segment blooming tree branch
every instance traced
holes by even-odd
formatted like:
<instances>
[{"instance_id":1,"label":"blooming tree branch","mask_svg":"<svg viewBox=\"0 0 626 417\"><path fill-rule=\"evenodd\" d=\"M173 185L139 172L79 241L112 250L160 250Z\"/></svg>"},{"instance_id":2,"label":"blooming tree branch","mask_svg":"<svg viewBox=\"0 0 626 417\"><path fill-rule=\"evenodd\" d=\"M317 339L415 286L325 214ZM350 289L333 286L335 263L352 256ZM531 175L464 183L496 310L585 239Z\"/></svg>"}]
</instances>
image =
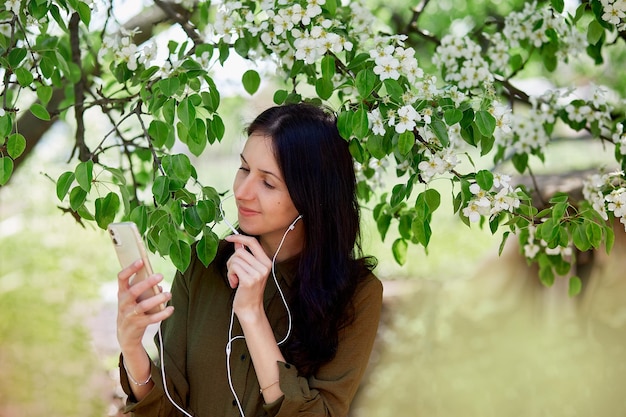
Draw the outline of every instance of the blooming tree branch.
<instances>
[{"instance_id":1,"label":"blooming tree branch","mask_svg":"<svg viewBox=\"0 0 626 417\"><path fill-rule=\"evenodd\" d=\"M598 84L587 97L572 88L551 88L537 95L520 88L517 80L539 66L549 74L587 57L600 66L606 53L624 40L626 4L623 0L591 0L566 13L563 1L525 2L521 8L466 32L430 33L419 25L431 2L424 0L412 9L403 33L395 33L356 0L344 6L336 0L256 0L212 2L198 1L154 1L185 32L186 41L169 40L165 46L152 41L135 43L139 30L116 28L109 3L103 1L31 2L8 0L0 14L0 68L4 81L0 119L0 184L5 184L13 171L13 161L25 151L27 141L19 132L18 117L22 107L45 122L58 116L47 109L55 89L67 89L58 117L63 118L72 107L77 120L76 146L79 151L77 164L57 179L57 195L74 213L103 227L118 216L135 221L146 235L151 249L171 258L180 271L188 266L193 241L201 261L210 263L219 241L213 229L220 221L219 194L213 187L200 184L187 153L173 153L174 144L184 144L190 154L199 155L224 136L225 128L220 112L221 93L213 77L213 68L238 55L253 62L274 63L280 82L273 95L276 104L306 100L326 103L337 112L339 132L349 142L359 180L359 198L375 205L373 213L382 240L392 225L398 229L392 248L396 261L405 263L408 244L429 245L433 213L440 207L441 195L434 185L438 179L452 183L454 211L464 223L487 225L494 232L505 229L504 238L516 235L529 261L539 264L541 281L549 285L575 262L573 248L586 250L613 245L612 219L624 219L626 136L622 128L626 113L620 92ZM537 209L527 188L513 186L512 172L497 172L508 162L517 174L531 174L532 159L542 161L558 129L587 132L595 139L615 148L614 173L591 178L582 203L562 194L549 196L545 209ZM89 150L82 124L87 109L103 112L114 127ZM263 74L251 68L242 75L242 85L249 94L256 94ZM387 192L381 192L385 169L396 172L397 183ZM92 17L103 5L108 17L104 26L95 28ZM491 160L492 169L462 168L476 159ZM426 40L435 47L430 56L418 42ZM115 152L125 156L124 162L115 158Z\"/></svg>"}]
</instances>

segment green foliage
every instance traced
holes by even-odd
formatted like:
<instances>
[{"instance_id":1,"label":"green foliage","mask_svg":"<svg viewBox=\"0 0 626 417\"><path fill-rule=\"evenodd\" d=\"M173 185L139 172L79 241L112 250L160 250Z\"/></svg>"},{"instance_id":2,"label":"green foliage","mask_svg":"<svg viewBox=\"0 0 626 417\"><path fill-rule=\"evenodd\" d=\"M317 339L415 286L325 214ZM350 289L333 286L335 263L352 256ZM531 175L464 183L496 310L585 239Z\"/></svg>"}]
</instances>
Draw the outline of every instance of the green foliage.
<instances>
[{"instance_id":1,"label":"green foliage","mask_svg":"<svg viewBox=\"0 0 626 417\"><path fill-rule=\"evenodd\" d=\"M548 285L568 270L565 247L587 250L611 246L612 234L597 200L591 208L559 195L539 214L527 193L516 189L497 171L508 165L520 174L530 174L534 160L542 161L553 136L565 126L621 148L625 110L598 93L592 98L570 98L555 90L534 98L514 87L516 79L539 74L554 78L583 51L599 66L623 37L624 22L606 21L602 4L593 0L568 13L562 0L529 4L514 1L491 6L464 4L442 15L443 4L425 3L425 9L411 14L404 4L393 22L386 9L374 7L377 17L357 1L346 5L328 0L318 9L300 2L316 18L291 17L299 21L282 26L272 16L286 17L294 6L280 4L268 15L257 2L225 2L222 9L210 4L195 4L186 39L164 41L165 63L155 63L150 45L139 51L133 43L134 32L109 33L107 27L96 27L93 12L85 1L30 2L25 8L4 12L4 25L14 31L13 39L0 34L0 67L9 83L2 94L5 104L0 119L0 185L9 182L15 161L25 152L27 139L20 131L19 105L26 89L34 93L26 109L43 122L73 115L84 123L84 109L100 110L115 127L93 144L85 140L85 129L77 128L74 165L57 178L56 195L70 211L102 228L119 218L137 222L151 250L171 259L180 271L187 267L193 249L207 265L215 254L217 239L214 229L221 221L220 194L208 184L202 184L191 156L201 156L226 135L221 91L212 69L238 57L256 64L274 61L278 76L271 95L277 104L306 100L331 106L338 114L338 128L358 164L358 194L364 204L378 197L372 214L382 241L395 226L398 234L391 247L396 261L404 265L409 242L427 248L433 234L432 216L441 204L441 195L433 185L436 178L452 183L452 210L466 224L487 225L493 234L502 228L518 237L521 245L540 249L527 251L528 260L539 264L541 280ZM244 70L240 79L243 90L253 96L261 92L261 79L272 78L257 67ZM59 34L43 30L35 42L27 42L28 19L37 19L44 29L53 21L61 28ZM398 181L388 193L377 190L381 169L393 163ZM450 29L457 13L472 14L476 22L460 35ZM599 190L603 197L621 190L624 176L611 176ZM215 36L207 40L195 29L215 25ZM405 18L406 37L389 26ZM58 109L49 105L56 93L64 96ZM624 156L616 150L614 163L625 167ZM616 211L612 202L602 200L603 210ZM81 50L100 52L76 56L76 41ZM460 170L462 158L472 166ZM485 158L496 164L486 168Z\"/></svg>"}]
</instances>

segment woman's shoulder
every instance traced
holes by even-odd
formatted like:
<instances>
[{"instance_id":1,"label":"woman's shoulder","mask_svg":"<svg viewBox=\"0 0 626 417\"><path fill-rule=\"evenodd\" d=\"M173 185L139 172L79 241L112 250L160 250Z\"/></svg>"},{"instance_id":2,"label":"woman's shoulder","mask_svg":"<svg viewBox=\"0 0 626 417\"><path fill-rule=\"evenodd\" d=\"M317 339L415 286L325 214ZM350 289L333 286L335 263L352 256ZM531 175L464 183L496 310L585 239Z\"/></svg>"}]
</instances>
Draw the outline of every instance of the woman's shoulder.
<instances>
[{"instance_id":1,"label":"woman's shoulder","mask_svg":"<svg viewBox=\"0 0 626 417\"><path fill-rule=\"evenodd\" d=\"M356 290L355 295L357 300L367 299L370 300L380 299L382 303L383 284L370 266L361 266L362 270L359 275L360 278Z\"/></svg>"}]
</instances>

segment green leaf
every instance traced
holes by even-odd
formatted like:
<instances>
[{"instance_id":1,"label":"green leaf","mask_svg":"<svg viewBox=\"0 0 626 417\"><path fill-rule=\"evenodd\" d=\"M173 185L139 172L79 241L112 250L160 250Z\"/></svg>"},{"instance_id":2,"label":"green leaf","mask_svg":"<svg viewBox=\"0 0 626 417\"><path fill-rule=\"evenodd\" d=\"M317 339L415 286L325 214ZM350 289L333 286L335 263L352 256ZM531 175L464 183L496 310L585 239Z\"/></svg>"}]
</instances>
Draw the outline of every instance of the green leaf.
<instances>
[{"instance_id":1,"label":"green leaf","mask_svg":"<svg viewBox=\"0 0 626 417\"><path fill-rule=\"evenodd\" d=\"M407 188L405 184L398 184L393 187L392 194L390 201L390 204L393 209L402 203L406 196L406 192Z\"/></svg>"},{"instance_id":2,"label":"green leaf","mask_svg":"<svg viewBox=\"0 0 626 417\"><path fill-rule=\"evenodd\" d=\"M587 41L592 45L596 45L602 38L605 33L605 29L602 26L598 21L594 19L589 23L587 31Z\"/></svg>"},{"instance_id":3,"label":"green leaf","mask_svg":"<svg viewBox=\"0 0 626 417\"><path fill-rule=\"evenodd\" d=\"M89 6L84 2L80 1L77 6L77 10L79 14L81 21L88 27L90 23L91 19L91 10Z\"/></svg>"},{"instance_id":4,"label":"green leaf","mask_svg":"<svg viewBox=\"0 0 626 417\"><path fill-rule=\"evenodd\" d=\"M211 129L207 129L207 127L202 119L196 119L190 128L188 132L188 139L187 144L189 149L193 155L198 156L203 152L207 144L208 139L214 144L215 139L212 133Z\"/></svg>"},{"instance_id":5,"label":"green leaf","mask_svg":"<svg viewBox=\"0 0 626 417\"><path fill-rule=\"evenodd\" d=\"M334 85L331 79L322 78L318 78L315 83L315 90L317 94L320 98L324 100L328 100L332 95L334 91Z\"/></svg>"},{"instance_id":6,"label":"green leaf","mask_svg":"<svg viewBox=\"0 0 626 417\"><path fill-rule=\"evenodd\" d=\"M210 230L205 230L202 237L197 244L196 251L198 258L204 266L208 266L212 262L216 255L218 247L219 242L219 238L215 233Z\"/></svg>"},{"instance_id":7,"label":"green leaf","mask_svg":"<svg viewBox=\"0 0 626 417\"><path fill-rule=\"evenodd\" d=\"M389 78L382 81L386 89L388 94L392 97L394 101L401 101L403 95L405 91L402 87L398 81Z\"/></svg>"},{"instance_id":8,"label":"green leaf","mask_svg":"<svg viewBox=\"0 0 626 417\"><path fill-rule=\"evenodd\" d=\"M558 61L556 56L554 53L550 53L548 49L543 49L542 52L541 56L543 61L544 66L548 72L554 72L558 65Z\"/></svg>"},{"instance_id":9,"label":"green leaf","mask_svg":"<svg viewBox=\"0 0 626 417\"><path fill-rule=\"evenodd\" d=\"M491 135L492 136L482 136L481 141L480 139L481 149L481 156L483 156L489 153L492 149L495 143L495 136Z\"/></svg>"},{"instance_id":10,"label":"green leaf","mask_svg":"<svg viewBox=\"0 0 626 417\"><path fill-rule=\"evenodd\" d=\"M396 239L392 245L392 251L394 258L399 265L404 265L406 262L408 245L405 239Z\"/></svg>"},{"instance_id":11,"label":"green leaf","mask_svg":"<svg viewBox=\"0 0 626 417\"><path fill-rule=\"evenodd\" d=\"M599 247L602 240L602 230L601 226L596 223L592 221L588 221L584 223L586 224L585 229L587 237L592 247L597 248Z\"/></svg>"},{"instance_id":12,"label":"green leaf","mask_svg":"<svg viewBox=\"0 0 626 417\"><path fill-rule=\"evenodd\" d=\"M322 5L322 8L328 11L328 12L331 16L335 16L337 7L337 1L335 0L326 0L325 4Z\"/></svg>"},{"instance_id":13,"label":"green leaf","mask_svg":"<svg viewBox=\"0 0 626 417\"><path fill-rule=\"evenodd\" d=\"M165 121L171 125L173 125L174 124L176 105L177 104L175 99L169 99L164 102L162 107L161 110L161 114L162 114Z\"/></svg>"},{"instance_id":14,"label":"green leaf","mask_svg":"<svg viewBox=\"0 0 626 417\"><path fill-rule=\"evenodd\" d=\"M384 241L387 232L390 226L392 217L388 214L387 213L383 213L376 219L377 229L381 237L381 240Z\"/></svg>"},{"instance_id":15,"label":"green leaf","mask_svg":"<svg viewBox=\"0 0 626 417\"><path fill-rule=\"evenodd\" d=\"M45 85L41 84L37 86L37 95L39 99L43 104L47 104L50 100L52 96L53 92L53 91L52 87Z\"/></svg>"},{"instance_id":16,"label":"green leaf","mask_svg":"<svg viewBox=\"0 0 626 417\"><path fill-rule=\"evenodd\" d=\"M119 197L116 193L110 192L104 197L98 198L95 201L95 216L96 222L101 229L106 229L109 224L114 221L116 215L120 207L120 201Z\"/></svg>"},{"instance_id":17,"label":"green leaf","mask_svg":"<svg viewBox=\"0 0 626 417\"><path fill-rule=\"evenodd\" d=\"M93 161L89 160L84 162L80 162L75 169L75 174L76 180L81 188L87 192L89 192L91 188L93 177Z\"/></svg>"},{"instance_id":18,"label":"green leaf","mask_svg":"<svg viewBox=\"0 0 626 417\"><path fill-rule=\"evenodd\" d=\"M321 70L322 78L332 83L332 79L335 74L335 58L331 55L325 55L321 62Z\"/></svg>"},{"instance_id":19,"label":"green leaf","mask_svg":"<svg viewBox=\"0 0 626 417\"><path fill-rule=\"evenodd\" d=\"M13 160L9 157L0 157L0 185L5 185L8 181L13 171L14 165Z\"/></svg>"},{"instance_id":20,"label":"green leaf","mask_svg":"<svg viewBox=\"0 0 626 417\"><path fill-rule=\"evenodd\" d=\"M500 245L499 246L498 252L498 256L501 256L503 251L505 247L506 242L511 232L507 231L503 233Z\"/></svg>"},{"instance_id":21,"label":"green leaf","mask_svg":"<svg viewBox=\"0 0 626 417\"><path fill-rule=\"evenodd\" d=\"M361 164L365 163L366 155L366 153L359 140L354 138L350 140L349 145L349 149L351 154L357 162L361 163Z\"/></svg>"},{"instance_id":22,"label":"green leaf","mask_svg":"<svg viewBox=\"0 0 626 417\"><path fill-rule=\"evenodd\" d=\"M70 206L75 212L83 205L86 200L87 196L87 192L80 186L76 186L71 190L70 195Z\"/></svg>"},{"instance_id":23,"label":"green leaf","mask_svg":"<svg viewBox=\"0 0 626 417\"><path fill-rule=\"evenodd\" d=\"M242 82L245 90L252 96L258 89L260 85L261 80L259 75L257 71L249 69L245 72L242 77Z\"/></svg>"},{"instance_id":24,"label":"green leaf","mask_svg":"<svg viewBox=\"0 0 626 417\"><path fill-rule=\"evenodd\" d=\"M171 260L174 265L180 272L184 272L187 268L191 260L191 252L190 245L186 242L181 240L177 240L172 242L169 248L169 255Z\"/></svg>"},{"instance_id":25,"label":"green leaf","mask_svg":"<svg viewBox=\"0 0 626 417\"><path fill-rule=\"evenodd\" d=\"M16 159L21 156L24 151L26 147L26 140L23 135L19 133L16 133L9 136L6 145L8 154L11 158Z\"/></svg>"},{"instance_id":26,"label":"green leaf","mask_svg":"<svg viewBox=\"0 0 626 417\"><path fill-rule=\"evenodd\" d=\"M514 72L518 71L522 66L523 64L523 59L519 54L515 54L510 57L509 62L511 69Z\"/></svg>"},{"instance_id":27,"label":"green leaf","mask_svg":"<svg viewBox=\"0 0 626 417\"><path fill-rule=\"evenodd\" d=\"M559 222L564 216L569 206L570 205L566 202L563 202L555 204L552 210L552 218L555 222Z\"/></svg>"},{"instance_id":28,"label":"green leaf","mask_svg":"<svg viewBox=\"0 0 626 417\"><path fill-rule=\"evenodd\" d=\"M495 130L496 124L496 120L494 116L489 112L484 110L479 110L481 111L476 112L475 117L476 125L480 133L485 136L492 136Z\"/></svg>"},{"instance_id":29,"label":"green leaf","mask_svg":"<svg viewBox=\"0 0 626 417\"><path fill-rule=\"evenodd\" d=\"M209 124L210 129L218 140L219 142L224 137L225 131L225 127L224 123L222 119L219 115L215 114Z\"/></svg>"},{"instance_id":30,"label":"green leaf","mask_svg":"<svg viewBox=\"0 0 626 417\"><path fill-rule=\"evenodd\" d=\"M547 220L537 227L537 234L544 240L550 244L557 237L559 233L559 227L558 223L551 218L547 219Z\"/></svg>"},{"instance_id":31,"label":"green leaf","mask_svg":"<svg viewBox=\"0 0 626 417\"><path fill-rule=\"evenodd\" d=\"M406 131L399 135L398 140L398 150L402 155L406 155L412 150L415 143L415 137L412 131Z\"/></svg>"},{"instance_id":32,"label":"green leaf","mask_svg":"<svg viewBox=\"0 0 626 417\"><path fill-rule=\"evenodd\" d=\"M27 55L27 50L28 49L24 48L14 47L16 48L12 48L8 55L8 63L11 68L13 68L17 69L17 68Z\"/></svg>"},{"instance_id":33,"label":"green leaf","mask_svg":"<svg viewBox=\"0 0 626 417\"><path fill-rule=\"evenodd\" d=\"M463 112L460 110L456 108L449 108L451 109L447 109L444 113L444 118L447 124L449 125L453 125L461 121L463 117Z\"/></svg>"},{"instance_id":34,"label":"green leaf","mask_svg":"<svg viewBox=\"0 0 626 417\"><path fill-rule=\"evenodd\" d=\"M573 297L577 295L581 292L582 288L582 282L580 278L576 276L574 276L569 279L569 286L568 293L570 297Z\"/></svg>"},{"instance_id":35,"label":"green leaf","mask_svg":"<svg viewBox=\"0 0 626 417\"><path fill-rule=\"evenodd\" d=\"M60 52L56 51L54 55L56 59L57 68L61 70L62 73L67 75L68 76L69 76L71 72L68 64L65 58Z\"/></svg>"},{"instance_id":36,"label":"green leaf","mask_svg":"<svg viewBox=\"0 0 626 417\"><path fill-rule=\"evenodd\" d=\"M28 70L22 67L19 67L14 70L15 75L20 86L25 87L29 86L33 81L34 79L33 74Z\"/></svg>"},{"instance_id":37,"label":"green leaf","mask_svg":"<svg viewBox=\"0 0 626 417\"><path fill-rule=\"evenodd\" d=\"M432 232L430 225L428 220L426 219L415 218L412 225L412 231L414 235L417 242L421 244L426 248L428 246Z\"/></svg>"},{"instance_id":38,"label":"green leaf","mask_svg":"<svg viewBox=\"0 0 626 417\"><path fill-rule=\"evenodd\" d=\"M152 139L154 147L159 148L163 147L167 141L169 137L173 134L173 130L171 125L159 120L152 120L148 128L148 133Z\"/></svg>"},{"instance_id":39,"label":"green leaf","mask_svg":"<svg viewBox=\"0 0 626 417\"><path fill-rule=\"evenodd\" d=\"M139 231L142 235L146 232L148 224L148 211L146 206L141 205L134 208L131 212L129 217L131 221L135 223Z\"/></svg>"},{"instance_id":40,"label":"green leaf","mask_svg":"<svg viewBox=\"0 0 626 417\"><path fill-rule=\"evenodd\" d=\"M280 89L275 91L273 98L273 102L278 105L280 105L284 103L289 93L285 90L280 90Z\"/></svg>"},{"instance_id":41,"label":"green leaf","mask_svg":"<svg viewBox=\"0 0 626 417\"><path fill-rule=\"evenodd\" d=\"M356 77L356 87L359 94L362 98L367 98L373 91L378 79L374 72L370 68L366 68L358 73Z\"/></svg>"},{"instance_id":42,"label":"green leaf","mask_svg":"<svg viewBox=\"0 0 626 417\"><path fill-rule=\"evenodd\" d=\"M180 86L180 79L177 77L172 77L170 78L166 78L159 81L158 85L164 95L168 97L171 97L176 94Z\"/></svg>"},{"instance_id":43,"label":"green leaf","mask_svg":"<svg viewBox=\"0 0 626 417\"><path fill-rule=\"evenodd\" d=\"M492 188L494 180L494 176L493 175L490 171L486 170L480 170L476 175L476 181L482 190L488 191Z\"/></svg>"},{"instance_id":44,"label":"green leaf","mask_svg":"<svg viewBox=\"0 0 626 417\"><path fill-rule=\"evenodd\" d=\"M387 154L385 146L385 140L383 137L376 135L369 137L366 143L366 148L369 153L375 158L380 160L384 158Z\"/></svg>"},{"instance_id":45,"label":"green leaf","mask_svg":"<svg viewBox=\"0 0 626 417\"><path fill-rule=\"evenodd\" d=\"M51 119L50 115L45 107L38 103L33 103L30 108L31 113L36 117L41 120L48 121Z\"/></svg>"},{"instance_id":46,"label":"green leaf","mask_svg":"<svg viewBox=\"0 0 626 417\"><path fill-rule=\"evenodd\" d=\"M202 95L204 106L209 110L215 112L218 108L220 104L221 99L220 94L212 80L213 79L208 79L211 81L208 81L211 87L208 92L203 92Z\"/></svg>"},{"instance_id":47,"label":"green leaf","mask_svg":"<svg viewBox=\"0 0 626 417\"><path fill-rule=\"evenodd\" d=\"M191 228L199 231L203 228L205 224L200 217L196 206L190 206L185 209L183 213L183 220L185 225Z\"/></svg>"},{"instance_id":48,"label":"green leaf","mask_svg":"<svg viewBox=\"0 0 626 417\"><path fill-rule=\"evenodd\" d=\"M56 193L59 200L63 200L67 194L75 178L75 174L71 171L67 171L60 175L57 181L56 188Z\"/></svg>"},{"instance_id":49,"label":"green leaf","mask_svg":"<svg viewBox=\"0 0 626 417\"><path fill-rule=\"evenodd\" d=\"M552 8L553 6L554 10L558 12L558 13L562 13L564 9L564 0L551 0Z\"/></svg>"},{"instance_id":50,"label":"green leaf","mask_svg":"<svg viewBox=\"0 0 626 417\"><path fill-rule=\"evenodd\" d=\"M398 232L402 238L408 240L412 239L412 232L411 228L413 220L413 216L409 214L405 214L400 217L398 227Z\"/></svg>"},{"instance_id":51,"label":"green leaf","mask_svg":"<svg viewBox=\"0 0 626 417\"><path fill-rule=\"evenodd\" d=\"M608 225L606 225L604 229L605 229L605 246L606 252L608 255L611 251L613 247L615 240L615 234L613 228Z\"/></svg>"},{"instance_id":52,"label":"green leaf","mask_svg":"<svg viewBox=\"0 0 626 417\"><path fill-rule=\"evenodd\" d=\"M575 224L572 234L574 244L576 248L583 252L588 251L591 247L591 243L590 243L586 233L584 223L580 224Z\"/></svg>"},{"instance_id":53,"label":"green leaf","mask_svg":"<svg viewBox=\"0 0 626 417\"><path fill-rule=\"evenodd\" d=\"M529 157L527 153L521 154L515 153L512 157L511 159L514 166L519 173L524 173L528 165L528 157Z\"/></svg>"},{"instance_id":54,"label":"green leaf","mask_svg":"<svg viewBox=\"0 0 626 417\"><path fill-rule=\"evenodd\" d=\"M431 129L439 140L442 146L447 147L449 144L449 137L446 124L442 121L437 119L433 119L430 125Z\"/></svg>"},{"instance_id":55,"label":"green leaf","mask_svg":"<svg viewBox=\"0 0 626 417\"><path fill-rule=\"evenodd\" d=\"M547 287L551 287L554 283L555 278L554 273L552 269L552 264L548 256L544 252L538 256L539 272L539 277L541 282Z\"/></svg>"},{"instance_id":56,"label":"green leaf","mask_svg":"<svg viewBox=\"0 0 626 417\"><path fill-rule=\"evenodd\" d=\"M12 129L12 120L11 113L6 113L5 115L1 116L0 117L0 146L2 146L3 142L2 143L2 138L9 135Z\"/></svg>"},{"instance_id":57,"label":"green leaf","mask_svg":"<svg viewBox=\"0 0 626 417\"><path fill-rule=\"evenodd\" d=\"M441 199L440 193L434 189L430 188L421 193L428 208L430 213L434 213L440 205Z\"/></svg>"},{"instance_id":58,"label":"green leaf","mask_svg":"<svg viewBox=\"0 0 626 417\"><path fill-rule=\"evenodd\" d=\"M177 108L177 114L179 119L184 126L189 127L196 118L196 110L189 97L185 97L187 98L182 99Z\"/></svg>"},{"instance_id":59,"label":"green leaf","mask_svg":"<svg viewBox=\"0 0 626 417\"><path fill-rule=\"evenodd\" d=\"M340 134L344 139L349 140L352 135L352 123L353 113L349 111L341 111L337 117L337 127Z\"/></svg>"},{"instance_id":60,"label":"green leaf","mask_svg":"<svg viewBox=\"0 0 626 417\"><path fill-rule=\"evenodd\" d=\"M360 107L355 113L352 119L352 131L355 136L359 138L365 137L369 132L369 123L367 115L367 112L364 107Z\"/></svg>"},{"instance_id":61,"label":"green leaf","mask_svg":"<svg viewBox=\"0 0 626 417\"><path fill-rule=\"evenodd\" d=\"M188 156L184 154L177 154L173 155L167 155L162 158L162 164L165 171L167 175L173 179L186 183L191 176L192 171L192 167L191 162Z\"/></svg>"},{"instance_id":62,"label":"green leaf","mask_svg":"<svg viewBox=\"0 0 626 417\"><path fill-rule=\"evenodd\" d=\"M162 205L166 203L170 197L170 191L169 189L170 185L170 181L168 177L164 176L157 176L152 186L152 192L158 204Z\"/></svg>"},{"instance_id":63,"label":"green leaf","mask_svg":"<svg viewBox=\"0 0 626 417\"><path fill-rule=\"evenodd\" d=\"M211 200L201 200L197 202L196 211L201 221L205 224L214 221L216 216L216 204Z\"/></svg>"}]
</instances>

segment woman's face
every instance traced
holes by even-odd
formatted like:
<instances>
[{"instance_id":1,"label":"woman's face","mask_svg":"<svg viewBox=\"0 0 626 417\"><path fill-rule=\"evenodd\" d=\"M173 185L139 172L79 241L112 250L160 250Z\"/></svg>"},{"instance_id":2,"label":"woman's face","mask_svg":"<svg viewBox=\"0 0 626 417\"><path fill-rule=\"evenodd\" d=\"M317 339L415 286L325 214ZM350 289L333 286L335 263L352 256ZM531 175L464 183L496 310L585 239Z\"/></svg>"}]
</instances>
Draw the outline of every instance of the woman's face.
<instances>
[{"instance_id":1,"label":"woman's face","mask_svg":"<svg viewBox=\"0 0 626 417\"><path fill-rule=\"evenodd\" d=\"M261 243L265 243L276 246L289 226L298 217L298 212L292 201L282 174L274 155L272 141L270 137L260 133L252 133L247 140L241 155L241 164L234 181L233 189L238 211L239 226L246 234L260 236Z\"/></svg>"}]
</instances>

